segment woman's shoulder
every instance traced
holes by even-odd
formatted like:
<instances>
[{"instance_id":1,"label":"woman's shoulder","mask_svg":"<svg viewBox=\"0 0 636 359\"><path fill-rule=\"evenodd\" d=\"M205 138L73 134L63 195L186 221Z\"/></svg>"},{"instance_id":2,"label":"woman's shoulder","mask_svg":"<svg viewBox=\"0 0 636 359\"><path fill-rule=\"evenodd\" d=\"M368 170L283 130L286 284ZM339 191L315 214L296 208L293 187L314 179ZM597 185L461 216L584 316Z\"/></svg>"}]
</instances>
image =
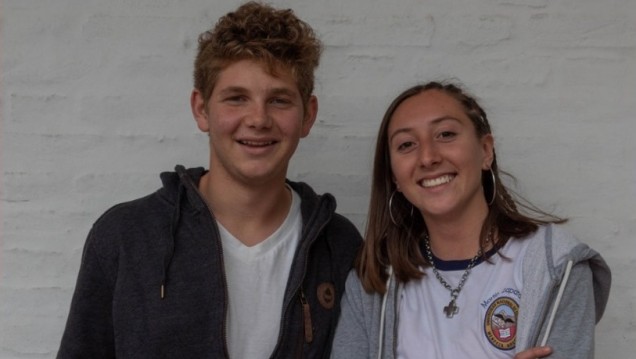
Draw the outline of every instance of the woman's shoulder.
<instances>
[{"instance_id":1,"label":"woman's shoulder","mask_svg":"<svg viewBox=\"0 0 636 359\"><path fill-rule=\"evenodd\" d=\"M349 273L345 285L345 295L349 297L352 300L363 302L365 306L369 306L373 307L376 302L381 302L383 295L379 293L372 291L371 292L366 290L356 270L352 269ZM389 291L395 290L394 285L390 285ZM396 278L392 278L394 282Z\"/></svg>"},{"instance_id":2,"label":"woman's shoulder","mask_svg":"<svg viewBox=\"0 0 636 359\"><path fill-rule=\"evenodd\" d=\"M578 238L564 224L547 224L545 225L540 225L536 231L524 239L529 241L525 257L525 262L536 264L541 263L545 263L548 267L553 268L558 267L571 260L576 263L590 258L599 255L585 243Z\"/></svg>"},{"instance_id":3,"label":"woman's shoulder","mask_svg":"<svg viewBox=\"0 0 636 359\"><path fill-rule=\"evenodd\" d=\"M569 251L576 246L581 244L581 241L568 229L562 224L557 224L552 223L548 224L539 225L537 230L523 239L530 241L529 245L535 252L536 250L555 253L555 252Z\"/></svg>"}]
</instances>

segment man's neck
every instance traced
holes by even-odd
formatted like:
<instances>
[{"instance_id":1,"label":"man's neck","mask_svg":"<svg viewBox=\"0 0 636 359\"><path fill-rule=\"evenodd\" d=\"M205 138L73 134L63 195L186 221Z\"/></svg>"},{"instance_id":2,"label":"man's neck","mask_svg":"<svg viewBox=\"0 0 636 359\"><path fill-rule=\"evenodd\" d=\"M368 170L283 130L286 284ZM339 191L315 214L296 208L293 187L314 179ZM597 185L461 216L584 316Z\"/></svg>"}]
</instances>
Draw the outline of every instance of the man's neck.
<instances>
[{"instance_id":1,"label":"man's neck","mask_svg":"<svg viewBox=\"0 0 636 359\"><path fill-rule=\"evenodd\" d=\"M262 242L278 229L288 215L292 199L291 193L283 179L274 183L262 185L245 184L215 176L211 171L203 176L199 184L199 189L206 200L217 221L223 225L230 233L247 246L253 246Z\"/></svg>"}]
</instances>

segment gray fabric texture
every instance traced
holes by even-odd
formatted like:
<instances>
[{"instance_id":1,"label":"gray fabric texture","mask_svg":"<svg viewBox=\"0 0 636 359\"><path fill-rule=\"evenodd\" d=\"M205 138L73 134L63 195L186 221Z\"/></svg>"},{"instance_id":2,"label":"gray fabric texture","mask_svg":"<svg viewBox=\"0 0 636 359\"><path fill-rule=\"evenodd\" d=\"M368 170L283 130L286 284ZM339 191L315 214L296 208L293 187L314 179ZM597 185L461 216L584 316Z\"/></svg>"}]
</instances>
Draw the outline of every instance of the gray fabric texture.
<instances>
[{"instance_id":1,"label":"gray fabric texture","mask_svg":"<svg viewBox=\"0 0 636 359\"><path fill-rule=\"evenodd\" d=\"M523 261L523 287L519 313L515 353L537 345L544 333L548 315L554 302L568 260L572 260L574 264L555 318L547 344L553 348L552 359L594 358L594 326L601 318L608 300L611 278L610 269L598 253L575 238L560 225L546 225L524 240L531 241L523 258L512 259ZM356 274L353 270L347 279L345 295L342 301L342 313L336 332L331 357L337 359L377 358L379 340L382 296L376 293L365 293ZM387 292L382 358L392 359L395 355L398 313L398 300L402 286L392 280Z\"/></svg>"}]
</instances>

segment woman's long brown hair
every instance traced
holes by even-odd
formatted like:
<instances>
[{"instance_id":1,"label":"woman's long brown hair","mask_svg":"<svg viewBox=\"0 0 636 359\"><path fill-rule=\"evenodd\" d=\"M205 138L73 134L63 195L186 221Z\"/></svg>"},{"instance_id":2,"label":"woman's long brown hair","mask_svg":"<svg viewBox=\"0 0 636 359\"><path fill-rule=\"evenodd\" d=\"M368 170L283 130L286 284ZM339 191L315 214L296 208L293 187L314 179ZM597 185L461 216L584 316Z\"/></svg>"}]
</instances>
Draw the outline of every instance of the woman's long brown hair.
<instances>
[{"instance_id":1,"label":"woman's long brown hair","mask_svg":"<svg viewBox=\"0 0 636 359\"><path fill-rule=\"evenodd\" d=\"M401 193L396 191L391 168L388 139L388 126L395 111L406 99L427 91L435 90L445 93L458 101L475 127L478 139L492 132L486 114L473 97L464 92L459 86L450 83L430 82L409 88L396 97L387 109L379 129L376 144L369 210L364 244L357 258L355 265L356 270L366 291L384 293L388 275L386 269L390 264L398 281L405 283L423 276L421 268L430 265L420 252L420 242L427 230L420 212ZM495 178L496 193L494 201L489 206L489 213L482 227L480 235L480 247L484 250L489 230L496 230L498 237L497 246L501 247L511 238L522 238L536 231L541 224L554 223L562 223L567 221L542 211L525 201L514 199L502 183L498 166L495 154L491 168ZM492 197L493 189L492 176L489 171L484 171L481 176L487 203ZM517 208L522 207L532 212L534 216L523 214ZM388 202L393 195L390 208Z\"/></svg>"}]
</instances>

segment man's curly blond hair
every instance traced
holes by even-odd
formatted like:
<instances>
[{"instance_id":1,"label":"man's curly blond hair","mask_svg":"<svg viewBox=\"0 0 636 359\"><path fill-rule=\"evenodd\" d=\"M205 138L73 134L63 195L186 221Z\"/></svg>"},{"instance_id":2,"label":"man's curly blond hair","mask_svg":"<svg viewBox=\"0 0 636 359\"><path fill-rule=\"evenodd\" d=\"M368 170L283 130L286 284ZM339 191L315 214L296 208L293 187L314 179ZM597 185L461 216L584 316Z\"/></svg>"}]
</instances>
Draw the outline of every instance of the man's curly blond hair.
<instances>
[{"instance_id":1,"label":"man's curly blond hair","mask_svg":"<svg viewBox=\"0 0 636 359\"><path fill-rule=\"evenodd\" d=\"M310 26L298 18L291 9L279 10L265 4L254 2L249 2L219 19L214 28L201 34L199 38L199 45L194 68L194 87L202 93L205 102L209 100L220 72L232 63L247 59L262 62L273 76L280 69L288 69L294 77L303 100L306 104L314 90L314 70L318 66L322 45Z\"/></svg>"}]
</instances>

